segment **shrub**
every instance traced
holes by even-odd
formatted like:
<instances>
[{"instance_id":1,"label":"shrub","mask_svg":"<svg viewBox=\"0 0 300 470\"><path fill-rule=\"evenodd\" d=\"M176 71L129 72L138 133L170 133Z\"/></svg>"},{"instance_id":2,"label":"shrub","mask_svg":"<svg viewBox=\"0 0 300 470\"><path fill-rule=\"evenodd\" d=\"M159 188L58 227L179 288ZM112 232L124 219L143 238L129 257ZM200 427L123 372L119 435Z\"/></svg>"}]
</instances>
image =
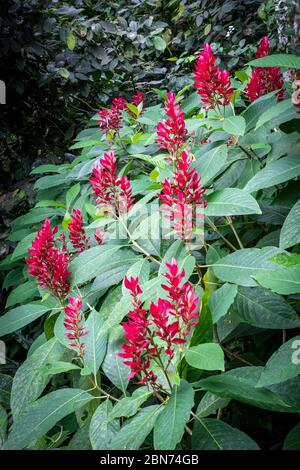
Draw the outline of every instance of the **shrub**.
<instances>
[{"instance_id":1,"label":"shrub","mask_svg":"<svg viewBox=\"0 0 300 470\"><path fill-rule=\"evenodd\" d=\"M36 448L137 449L142 446L157 449L255 449L274 446L288 448L295 446L299 426L292 429L299 411L299 251L299 161L297 147L299 143L299 114L290 96L293 91L291 81L285 80L285 90L276 89L248 104L246 85L258 66L277 68L277 74L292 68L287 76L295 78L300 67L299 57L279 54L256 59L253 70L240 70L234 77L217 66L212 49L207 45L195 65L195 92L186 87L177 94L160 92L164 102L149 107L146 100L114 101L109 110L92 116L88 127L80 132L71 148L80 152L72 162L61 165L45 165L35 168L37 203L28 213L14 220L10 241L17 244L13 252L1 264L2 270L9 271L4 280L4 289L11 289L7 301L7 311L0 318L0 334L5 340L10 359L1 378L2 416L11 408L12 416L3 426L5 437L7 423L11 429L4 441L4 449ZM260 436L261 419L272 430L264 440ZM28 357L17 369L25 351Z\"/></svg>"}]
</instances>

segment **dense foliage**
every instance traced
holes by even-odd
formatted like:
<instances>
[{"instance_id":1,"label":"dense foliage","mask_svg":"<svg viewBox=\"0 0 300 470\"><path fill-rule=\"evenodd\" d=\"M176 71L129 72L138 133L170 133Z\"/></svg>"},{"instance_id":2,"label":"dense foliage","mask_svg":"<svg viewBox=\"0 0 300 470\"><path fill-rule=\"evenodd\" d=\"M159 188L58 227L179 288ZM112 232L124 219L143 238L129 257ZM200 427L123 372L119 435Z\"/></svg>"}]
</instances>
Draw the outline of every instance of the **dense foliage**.
<instances>
[{"instance_id":1,"label":"dense foliage","mask_svg":"<svg viewBox=\"0 0 300 470\"><path fill-rule=\"evenodd\" d=\"M6 343L7 361L0 374L0 437L4 449L175 449L299 449L300 371L299 300L300 289L299 146L299 56L279 54L269 56L269 42L265 37L261 42L251 68L240 70L234 76L218 66L211 47L206 44L194 67L193 86L186 87L176 94L159 90L160 102L149 106L143 94L110 101L109 108L93 116L87 127L78 134L70 150L79 154L70 163L42 165L34 169L37 203L28 213L15 219L9 240L17 246L1 264L1 269L7 272L3 287L9 290L5 311L0 318L0 335Z\"/></svg>"}]
</instances>

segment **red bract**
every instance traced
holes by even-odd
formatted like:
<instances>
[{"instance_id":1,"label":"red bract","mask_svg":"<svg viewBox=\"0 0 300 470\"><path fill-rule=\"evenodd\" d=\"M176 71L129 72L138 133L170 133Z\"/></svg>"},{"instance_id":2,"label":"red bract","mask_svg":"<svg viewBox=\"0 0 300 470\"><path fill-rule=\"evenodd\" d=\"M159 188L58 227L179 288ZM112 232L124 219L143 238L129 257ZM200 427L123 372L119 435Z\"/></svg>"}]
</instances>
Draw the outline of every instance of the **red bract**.
<instances>
[{"instance_id":1,"label":"red bract","mask_svg":"<svg viewBox=\"0 0 300 470\"><path fill-rule=\"evenodd\" d=\"M158 196L161 202L162 207L162 211L165 215L173 224L173 228L178 237L183 240L188 240L192 238L193 234L193 229L196 217L199 215L199 210L205 207L206 203L203 199L203 195L206 189L201 187L199 175L196 170L190 168L191 162L188 156L188 151L184 150L180 158L177 162L177 169L173 175L173 182L168 178L165 179L162 186L162 192Z\"/></svg>"},{"instance_id":2,"label":"red bract","mask_svg":"<svg viewBox=\"0 0 300 470\"><path fill-rule=\"evenodd\" d=\"M131 103L137 106L142 102L145 100L145 96L143 92L139 90L138 90L136 94L133 97Z\"/></svg>"},{"instance_id":3,"label":"red bract","mask_svg":"<svg viewBox=\"0 0 300 470\"><path fill-rule=\"evenodd\" d=\"M174 93L170 92L167 97L167 100L165 104L165 112L168 118L158 123L157 128L157 137L156 141L160 148L168 150L172 159L175 159L179 150L185 142L185 137L187 133L184 120L184 114L185 113L181 112L180 105L176 103L176 98Z\"/></svg>"},{"instance_id":4,"label":"red bract","mask_svg":"<svg viewBox=\"0 0 300 470\"><path fill-rule=\"evenodd\" d=\"M54 237L58 230L57 226L52 229L50 219L46 218L42 227L33 241L32 246L28 251L30 256L27 260L29 274L37 278L38 279L38 283L41 287L49 289L54 296L62 300L68 293L70 286L68 279L70 273L68 270L69 257L65 252L64 247L62 251L54 244L58 241Z\"/></svg>"},{"instance_id":5,"label":"red bract","mask_svg":"<svg viewBox=\"0 0 300 470\"><path fill-rule=\"evenodd\" d=\"M126 343L120 347L125 351L119 354L119 356L127 360L123 362L130 367L131 371L129 374L129 378L133 378L136 374L142 374L140 382L155 387L156 376L150 368L150 356L148 351L150 342L149 335L149 321L147 317L147 311L142 308L142 303L138 297L142 292L142 290L138 283L138 278L129 278L125 277L125 285L130 291L133 298L133 310L129 311L128 315L129 317L128 322L123 324ZM155 347L151 354L156 354L156 350Z\"/></svg>"},{"instance_id":6,"label":"red bract","mask_svg":"<svg viewBox=\"0 0 300 470\"><path fill-rule=\"evenodd\" d=\"M195 65L194 76L194 85L206 109L213 109L217 105L225 106L229 104L234 91L230 84L230 76L228 70L220 70L215 64L216 58L213 54L210 44L205 44L204 49L199 55Z\"/></svg>"},{"instance_id":7,"label":"red bract","mask_svg":"<svg viewBox=\"0 0 300 470\"><path fill-rule=\"evenodd\" d=\"M117 215L124 213L132 207L134 200L132 196L132 191L130 183L126 175L119 178L117 175L117 162L113 151L109 152L106 152L100 160L100 166L96 166L93 171L90 181L92 188L97 199L97 202L100 207L104 206L107 212L111 212Z\"/></svg>"},{"instance_id":8,"label":"red bract","mask_svg":"<svg viewBox=\"0 0 300 470\"><path fill-rule=\"evenodd\" d=\"M109 109L104 109L98 112L99 120L98 119L99 126L102 131L107 136L110 131L114 131L116 134L122 127L122 117L121 110L125 109L127 104L126 100L123 98L115 98L112 104Z\"/></svg>"},{"instance_id":9,"label":"red bract","mask_svg":"<svg viewBox=\"0 0 300 470\"><path fill-rule=\"evenodd\" d=\"M278 100L282 99L284 95L284 91L282 89L284 84L280 68L276 67L255 67L252 73L249 81L245 89L245 92L251 102L253 102L262 96L275 90L279 90L277 96ZM270 43L268 37L263 37L261 40L257 49L255 57L258 59L269 55L270 49Z\"/></svg>"},{"instance_id":10,"label":"red bract","mask_svg":"<svg viewBox=\"0 0 300 470\"><path fill-rule=\"evenodd\" d=\"M81 341L80 338L88 333L82 325L83 319L81 312L82 307L82 303L81 299L73 297L68 298L68 305L64 308L65 314L64 322L64 326L68 332L64 335L69 339L73 342L68 345L73 348L77 351L78 356L82 357L84 353L84 345Z\"/></svg>"},{"instance_id":11,"label":"red bract","mask_svg":"<svg viewBox=\"0 0 300 470\"><path fill-rule=\"evenodd\" d=\"M300 108L300 80L295 80L292 85L292 89L294 90L292 96L292 103L296 106L294 107ZM300 111L297 112L300 113Z\"/></svg>"},{"instance_id":12,"label":"red bract","mask_svg":"<svg viewBox=\"0 0 300 470\"><path fill-rule=\"evenodd\" d=\"M83 219L82 214L80 209L74 209L71 217L71 221L68 227L69 233L69 239L71 243L76 250L75 254L78 254L89 248L90 248L90 239L86 235L85 231L83 227Z\"/></svg>"}]
</instances>

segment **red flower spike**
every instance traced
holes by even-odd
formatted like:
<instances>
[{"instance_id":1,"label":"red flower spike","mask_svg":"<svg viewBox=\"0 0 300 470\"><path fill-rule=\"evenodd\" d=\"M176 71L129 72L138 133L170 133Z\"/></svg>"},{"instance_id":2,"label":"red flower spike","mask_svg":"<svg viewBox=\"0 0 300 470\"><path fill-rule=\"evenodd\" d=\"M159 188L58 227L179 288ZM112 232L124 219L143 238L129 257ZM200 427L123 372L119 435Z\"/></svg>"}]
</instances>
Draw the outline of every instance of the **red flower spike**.
<instances>
[{"instance_id":1,"label":"red flower spike","mask_svg":"<svg viewBox=\"0 0 300 470\"><path fill-rule=\"evenodd\" d=\"M65 314L64 323L64 327L69 331L65 334L67 338L74 341L68 345L73 348L77 351L78 356L81 357L84 355L84 347L85 345L81 342L80 338L88 333L82 325L83 319L81 312L82 307L82 303L81 299L73 297L68 298L68 305L64 308Z\"/></svg>"},{"instance_id":2,"label":"red flower spike","mask_svg":"<svg viewBox=\"0 0 300 470\"><path fill-rule=\"evenodd\" d=\"M134 95L132 101L130 102L136 106L137 106L142 102L144 102L145 98L145 96L143 92L139 90L138 90L136 94Z\"/></svg>"},{"instance_id":3,"label":"red flower spike","mask_svg":"<svg viewBox=\"0 0 300 470\"><path fill-rule=\"evenodd\" d=\"M116 134L122 127L122 116L121 111L126 108L127 104L126 100L123 98L115 98L112 104L109 109L103 108L98 114L99 118L98 123L101 130L107 136L110 131L114 131Z\"/></svg>"},{"instance_id":4,"label":"red flower spike","mask_svg":"<svg viewBox=\"0 0 300 470\"><path fill-rule=\"evenodd\" d=\"M76 250L75 254L78 254L89 248L90 248L90 239L86 237L85 231L83 227L83 219L82 214L80 209L74 209L71 217L71 221L68 227L69 233L69 239L71 243Z\"/></svg>"},{"instance_id":5,"label":"red flower spike","mask_svg":"<svg viewBox=\"0 0 300 470\"><path fill-rule=\"evenodd\" d=\"M168 118L158 123L157 128L157 137L156 141L161 149L167 149L172 159L175 159L179 150L185 142L185 138L187 134L187 130L185 126L184 118L184 114L185 113L181 112L180 105L176 103L176 98L174 93L168 93L167 100L165 104L165 112Z\"/></svg>"},{"instance_id":6,"label":"red flower spike","mask_svg":"<svg viewBox=\"0 0 300 470\"><path fill-rule=\"evenodd\" d=\"M37 278L38 279L38 283L41 287L49 289L53 295L61 300L67 295L70 287L68 280L70 273L68 270L69 258L64 249L61 251L56 245L59 239L55 240L55 235L58 230L57 226L52 229L50 219L46 218L42 227L33 241L32 246L28 251L30 256L27 260L29 274Z\"/></svg>"},{"instance_id":7,"label":"red flower spike","mask_svg":"<svg viewBox=\"0 0 300 470\"><path fill-rule=\"evenodd\" d=\"M300 80L295 80L292 84L292 89L294 90L292 96L292 103L293 103L295 107L300 108ZM297 112L300 113L300 111Z\"/></svg>"},{"instance_id":8,"label":"red flower spike","mask_svg":"<svg viewBox=\"0 0 300 470\"><path fill-rule=\"evenodd\" d=\"M277 99L279 100L283 99L284 94L283 85L283 78L279 67L254 67L254 68L249 81L245 89L245 92L250 102L254 102L256 100L260 97L270 92L278 90ZM270 43L268 37L263 37L260 42L257 49L255 56L256 58L260 58L265 57L270 54Z\"/></svg>"},{"instance_id":9,"label":"red flower spike","mask_svg":"<svg viewBox=\"0 0 300 470\"><path fill-rule=\"evenodd\" d=\"M199 175L195 169L190 169L191 162L189 158L188 150L182 152L181 158L177 160L177 169L173 175L173 181L166 177L162 185L162 191L158 196L161 202L162 210L164 214L173 224L173 228L179 238L183 240L190 240L193 236L193 227L195 220L195 214L197 207L205 207L206 203L203 199L203 194L205 193L205 189L201 187Z\"/></svg>"},{"instance_id":10,"label":"red flower spike","mask_svg":"<svg viewBox=\"0 0 300 470\"><path fill-rule=\"evenodd\" d=\"M131 186L127 176L122 176L120 179L117 175L117 163L113 150L104 154L100 161L100 166L96 166L93 171L90 181L94 193L97 199L97 202L100 207L102 206L107 207L108 212L112 212L116 215L124 213L130 209L134 202Z\"/></svg>"},{"instance_id":11,"label":"red flower spike","mask_svg":"<svg viewBox=\"0 0 300 470\"><path fill-rule=\"evenodd\" d=\"M206 109L213 109L216 105L225 106L229 104L234 91L230 84L230 76L228 70L220 70L215 64L216 58L213 54L210 44L205 44L204 49L199 55L195 65L194 76L194 85Z\"/></svg>"}]
</instances>

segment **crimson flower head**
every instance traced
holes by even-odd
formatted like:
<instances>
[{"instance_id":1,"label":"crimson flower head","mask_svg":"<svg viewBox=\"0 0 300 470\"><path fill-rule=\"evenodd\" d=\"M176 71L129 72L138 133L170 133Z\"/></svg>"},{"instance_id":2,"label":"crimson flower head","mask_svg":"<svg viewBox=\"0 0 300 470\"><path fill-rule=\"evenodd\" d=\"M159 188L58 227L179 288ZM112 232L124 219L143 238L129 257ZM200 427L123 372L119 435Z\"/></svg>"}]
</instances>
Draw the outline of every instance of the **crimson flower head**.
<instances>
[{"instance_id":1,"label":"crimson flower head","mask_svg":"<svg viewBox=\"0 0 300 470\"><path fill-rule=\"evenodd\" d=\"M142 102L144 102L145 98L145 96L143 92L139 90L138 90L136 94L133 97L131 103L137 106Z\"/></svg>"},{"instance_id":2,"label":"crimson flower head","mask_svg":"<svg viewBox=\"0 0 300 470\"><path fill-rule=\"evenodd\" d=\"M99 118L98 123L100 128L102 132L106 134L107 137L110 131L117 133L122 127L122 116L121 111L126 108L127 104L126 100L123 98L115 98L112 103L109 109L103 108L98 114Z\"/></svg>"},{"instance_id":3,"label":"crimson flower head","mask_svg":"<svg viewBox=\"0 0 300 470\"><path fill-rule=\"evenodd\" d=\"M126 109L127 103L127 102L124 98L120 97L121 98L114 98L113 103L112 101L112 105L115 109L119 110L123 110Z\"/></svg>"},{"instance_id":4,"label":"crimson flower head","mask_svg":"<svg viewBox=\"0 0 300 470\"><path fill-rule=\"evenodd\" d=\"M177 154L179 150L185 142L185 138L187 134L187 130L185 126L184 118L184 114L185 113L181 112L180 105L176 103L176 97L174 93L170 92L169 91L165 105L165 112L168 118L158 123L157 128L157 137L156 141L161 149L167 149L172 159L176 159Z\"/></svg>"},{"instance_id":5,"label":"crimson flower head","mask_svg":"<svg viewBox=\"0 0 300 470\"><path fill-rule=\"evenodd\" d=\"M100 160L100 166L96 166L93 171L90 181L94 193L97 199L97 202L100 207L104 206L107 211L118 215L127 211L131 208L134 202L131 186L127 176L118 177L117 172L117 161L113 151L105 152L103 156Z\"/></svg>"},{"instance_id":6,"label":"crimson flower head","mask_svg":"<svg viewBox=\"0 0 300 470\"><path fill-rule=\"evenodd\" d=\"M203 198L206 189L201 186L199 175L196 170L190 168L189 152L185 149L182 153L181 158L177 160L177 169L173 175L173 180L166 178L162 185L162 191L158 196L161 202L162 210L163 214L173 223L173 229L178 237L184 241L193 239L193 229L198 217L202 215L200 209L205 208L206 202Z\"/></svg>"},{"instance_id":7,"label":"crimson flower head","mask_svg":"<svg viewBox=\"0 0 300 470\"><path fill-rule=\"evenodd\" d=\"M55 239L55 235L58 231L58 227L51 228L51 224L50 219L46 218L41 228L32 243L32 247L28 251L30 257L25 260L28 265L28 270L30 275L36 277L40 286L49 289L54 296L61 300L66 296L69 290L70 286L68 279L70 272L68 271L69 257L65 252L65 247L61 249L57 246L59 239Z\"/></svg>"},{"instance_id":8,"label":"crimson flower head","mask_svg":"<svg viewBox=\"0 0 300 470\"><path fill-rule=\"evenodd\" d=\"M142 294L142 290L139 284L139 279L138 277L134 278L134 277L129 278L126 276L125 275L124 284L126 288L126 289L130 290L131 294L134 298L139 295Z\"/></svg>"},{"instance_id":9,"label":"crimson flower head","mask_svg":"<svg viewBox=\"0 0 300 470\"><path fill-rule=\"evenodd\" d=\"M217 105L225 106L229 104L234 91L230 84L230 76L228 70L220 70L215 64L216 58L213 54L210 44L205 44L203 51L199 53L195 66L194 75L194 85L197 90L206 109L213 109Z\"/></svg>"},{"instance_id":10,"label":"crimson flower head","mask_svg":"<svg viewBox=\"0 0 300 470\"><path fill-rule=\"evenodd\" d=\"M279 67L255 67L254 68L249 81L245 89L245 92L250 102L254 102L256 100L260 97L270 92L278 90L277 99L280 100L284 97L283 84L283 78ZM265 35L261 40L259 44L255 55L256 59L265 57L269 55L270 51L270 43L269 39Z\"/></svg>"},{"instance_id":11,"label":"crimson flower head","mask_svg":"<svg viewBox=\"0 0 300 470\"><path fill-rule=\"evenodd\" d=\"M83 227L83 219L82 214L80 209L73 209L73 213L71 217L71 221L68 226L69 234L69 239L71 243L76 250L75 254L78 254L89 248L90 248L90 239L86 235L85 231Z\"/></svg>"},{"instance_id":12,"label":"crimson flower head","mask_svg":"<svg viewBox=\"0 0 300 470\"><path fill-rule=\"evenodd\" d=\"M65 312L64 325L67 331L65 334L68 339L73 341L68 345L75 349L79 357L82 357L84 353L84 343L82 343L80 338L88 333L82 325L83 317L81 313L82 305L82 300L73 296L68 299L68 305L64 309Z\"/></svg>"}]
</instances>

